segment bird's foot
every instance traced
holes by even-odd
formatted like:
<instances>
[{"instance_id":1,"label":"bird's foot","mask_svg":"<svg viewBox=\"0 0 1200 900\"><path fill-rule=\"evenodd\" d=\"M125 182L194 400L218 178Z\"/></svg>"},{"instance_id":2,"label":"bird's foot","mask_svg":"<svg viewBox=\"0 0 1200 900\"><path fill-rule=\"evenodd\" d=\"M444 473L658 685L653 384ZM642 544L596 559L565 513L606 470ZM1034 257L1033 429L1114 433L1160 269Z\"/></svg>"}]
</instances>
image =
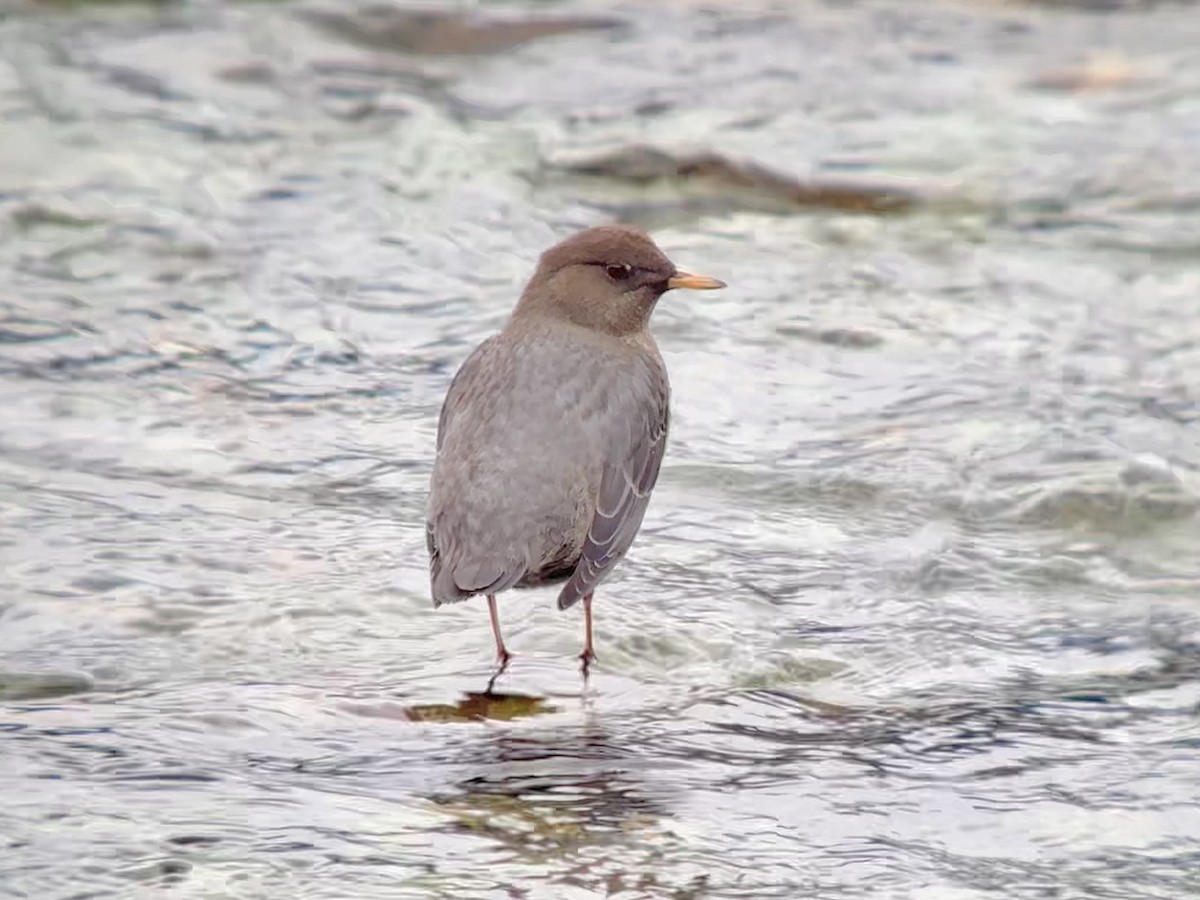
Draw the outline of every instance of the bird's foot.
<instances>
[{"instance_id":1,"label":"bird's foot","mask_svg":"<svg viewBox=\"0 0 1200 900\"><path fill-rule=\"evenodd\" d=\"M593 650L589 646L579 654L580 666L580 671L585 679L588 677L591 665L597 658Z\"/></svg>"},{"instance_id":2,"label":"bird's foot","mask_svg":"<svg viewBox=\"0 0 1200 900\"><path fill-rule=\"evenodd\" d=\"M497 654L497 668L491 677L485 690L485 694L492 694L495 683L506 671L512 656L507 650Z\"/></svg>"}]
</instances>

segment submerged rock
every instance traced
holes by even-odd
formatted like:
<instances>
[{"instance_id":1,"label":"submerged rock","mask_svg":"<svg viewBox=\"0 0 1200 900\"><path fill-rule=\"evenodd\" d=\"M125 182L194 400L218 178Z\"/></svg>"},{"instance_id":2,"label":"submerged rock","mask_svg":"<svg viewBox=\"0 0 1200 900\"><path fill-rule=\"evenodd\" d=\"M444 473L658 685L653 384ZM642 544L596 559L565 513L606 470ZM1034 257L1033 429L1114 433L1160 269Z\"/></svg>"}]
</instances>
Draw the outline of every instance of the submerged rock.
<instances>
[{"instance_id":1,"label":"submerged rock","mask_svg":"<svg viewBox=\"0 0 1200 900\"><path fill-rule=\"evenodd\" d=\"M869 349L883 344L884 338L876 333L860 329L840 327L832 327L822 328L813 326L793 325L785 325L777 329L778 334L788 337L794 337L819 343L849 349Z\"/></svg>"},{"instance_id":2,"label":"submerged rock","mask_svg":"<svg viewBox=\"0 0 1200 900\"><path fill-rule=\"evenodd\" d=\"M1020 498L1015 508L1015 518L1022 523L1042 527L1079 528L1104 531L1126 531L1147 529L1157 524L1190 518L1200 511L1200 498L1169 469L1154 470L1141 461L1135 461L1118 471L1094 474L1090 477L1047 480L1030 486Z\"/></svg>"},{"instance_id":3,"label":"submerged rock","mask_svg":"<svg viewBox=\"0 0 1200 900\"><path fill-rule=\"evenodd\" d=\"M47 700L87 692L93 689L94 685L87 675L49 672L45 673L0 672L0 700L11 701L26 701Z\"/></svg>"},{"instance_id":4,"label":"submerged rock","mask_svg":"<svg viewBox=\"0 0 1200 900\"><path fill-rule=\"evenodd\" d=\"M456 703L437 703L403 706L391 702L367 705L347 705L345 709L356 714L372 718L381 718L419 722L476 722L484 720L507 721L556 712L557 708L549 704L543 697L485 691L467 693Z\"/></svg>"},{"instance_id":5,"label":"submerged rock","mask_svg":"<svg viewBox=\"0 0 1200 900\"><path fill-rule=\"evenodd\" d=\"M653 183L673 183L695 193L724 193L746 205L784 210L813 207L874 214L906 212L931 200L931 191L905 179L877 177L802 177L778 171L754 161L738 159L709 151L675 154L649 145L632 145L592 156L551 162L551 167L573 175L617 180L638 186L647 186Z\"/></svg>"},{"instance_id":6,"label":"submerged rock","mask_svg":"<svg viewBox=\"0 0 1200 900\"><path fill-rule=\"evenodd\" d=\"M347 12L329 9L312 9L301 12L304 17L342 38L371 49L427 55L474 55L502 52L533 40L579 31L617 28L622 22L612 18L590 17L537 17L521 18L485 16L456 10L412 10L386 4L375 4Z\"/></svg>"},{"instance_id":7,"label":"submerged rock","mask_svg":"<svg viewBox=\"0 0 1200 900\"><path fill-rule=\"evenodd\" d=\"M1145 73L1139 73L1128 60L1118 56L1097 57L1077 65L1067 65L1046 70L1036 75L1026 83L1028 87L1041 91L1071 93L1083 93L1129 86L1147 81Z\"/></svg>"},{"instance_id":8,"label":"submerged rock","mask_svg":"<svg viewBox=\"0 0 1200 900\"><path fill-rule=\"evenodd\" d=\"M1096 13L1102 13L1141 10L1147 10L1170 3L1177 4L1181 0L1006 0L1011 6L1038 6L1053 9L1073 10Z\"/></svg>"}]
</instances>

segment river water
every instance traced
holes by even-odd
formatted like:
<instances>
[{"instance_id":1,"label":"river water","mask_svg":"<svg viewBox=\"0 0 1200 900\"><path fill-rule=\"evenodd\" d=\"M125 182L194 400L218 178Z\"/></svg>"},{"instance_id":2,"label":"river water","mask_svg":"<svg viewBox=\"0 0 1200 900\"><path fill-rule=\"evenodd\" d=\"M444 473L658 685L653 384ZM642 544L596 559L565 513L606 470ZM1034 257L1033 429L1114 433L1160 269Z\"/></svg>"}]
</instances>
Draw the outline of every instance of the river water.
<instances>
[{"instance_id":1,"label":"river water","mask_svg":"<svg viewBox=\"0 0 1200 900\"><path fill-rule=\"evenodd\" d=\"M0 23L0 896L26 898L916 898L1196 898L1200 883L1200 10L1188 3L853 2L479 3L463 18L284 4L48 5L8 0ZM438 408L450 377L474 344L501 326L539 251L577 228L619 219L647 226L680 266L727 280L720 294L667 295L655 325L674 382L674 430L660 483L636 549L596 600L599 662L585 690L577 671L582 616L556 612L551 591L506 595L500 604L515 662L488 695L493 646L483 603L431 609L422 515ZM916 198L887 210L777 189L789 180ZM710 161L652 180L611 161L649 145L669 163L704 153ZM777 172L775 187L729 174L745 162Z\"/></svg>"}]
</instances>

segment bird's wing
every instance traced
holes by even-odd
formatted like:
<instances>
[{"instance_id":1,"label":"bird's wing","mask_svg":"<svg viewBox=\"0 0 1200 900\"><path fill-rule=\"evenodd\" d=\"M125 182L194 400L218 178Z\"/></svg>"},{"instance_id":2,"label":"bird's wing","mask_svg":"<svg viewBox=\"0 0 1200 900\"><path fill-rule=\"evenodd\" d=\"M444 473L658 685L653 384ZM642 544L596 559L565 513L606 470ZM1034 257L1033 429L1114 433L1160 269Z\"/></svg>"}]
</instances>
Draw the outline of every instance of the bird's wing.
<instances>
[{"instance_id":1,"label":"bird's wing","mask_svg":"<svg viewBox=\"0 0 1200 900\"><path fill-rule=\"evenodd\" d=\"M641 525L663 459L669 426L669 402L665 388L656 394L650 413L638 429L631 446L621 459L605 463L597 496L595 510L578 564L558 597L558 608L566 609L591 592L608 576L630 547Z\"/></svg>"},{"instance_id":2,"label":"bird's wing","mask_svg":"<svg viewBox=\"0 0 1200 900\"><path fill-rule=\"evenodd\" d=\"M497 593L512 587L526 572L526 562L478 544L452 526L444 532L445 510L444 499L429 510L426 525L426 543L430 558L431 588L435 606L464 599L476 593ZM479 346L466 360L452 381L440 413L436 447L440 453L455 416L471 403L480 403L490 384L485 375L489 358L496 362L498 345L494 337ZM470 490L470 483L460 471L455 477L458 483L449 485L449 496L454 497L458 491ZM506 377L502 371L498 376L494 366L492 377ZM458 517L451 515L448 522L454 523Z\"/></svg>"},{"instance_id":3,"label":"bird's wing","mask_svg":"<svg viewBox=\"0 0 1200 900\"><path fill-rule=\"evenodd\" d=\"M488 357L494 355L496 344L496 336L492 336L477 346L462 364L451 381L440 411L436 439L436 450L441 451L454 410L458 408L465 395L472 393L480 370Z\"/></svg>"}]
</instances>

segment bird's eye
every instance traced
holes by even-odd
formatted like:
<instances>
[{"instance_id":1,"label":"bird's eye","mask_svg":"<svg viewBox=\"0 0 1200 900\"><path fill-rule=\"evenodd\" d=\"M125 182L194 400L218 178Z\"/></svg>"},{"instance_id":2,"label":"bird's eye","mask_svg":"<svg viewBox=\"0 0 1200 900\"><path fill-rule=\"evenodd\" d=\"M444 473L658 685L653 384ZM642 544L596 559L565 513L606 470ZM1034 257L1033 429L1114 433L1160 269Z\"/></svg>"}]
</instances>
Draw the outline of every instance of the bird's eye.
<instances>
[{"instance_id":1,"label":"bird's eye","mask_svg":"<svg viewBox=\"0 0 1200 900\"><path fill-rule=\"evenodd\" d=\"M632 273L632 268L628 265L622 264L606 265L606 274L615 281L620 281L628 279Z\"/></svg>"}]
</instances>

